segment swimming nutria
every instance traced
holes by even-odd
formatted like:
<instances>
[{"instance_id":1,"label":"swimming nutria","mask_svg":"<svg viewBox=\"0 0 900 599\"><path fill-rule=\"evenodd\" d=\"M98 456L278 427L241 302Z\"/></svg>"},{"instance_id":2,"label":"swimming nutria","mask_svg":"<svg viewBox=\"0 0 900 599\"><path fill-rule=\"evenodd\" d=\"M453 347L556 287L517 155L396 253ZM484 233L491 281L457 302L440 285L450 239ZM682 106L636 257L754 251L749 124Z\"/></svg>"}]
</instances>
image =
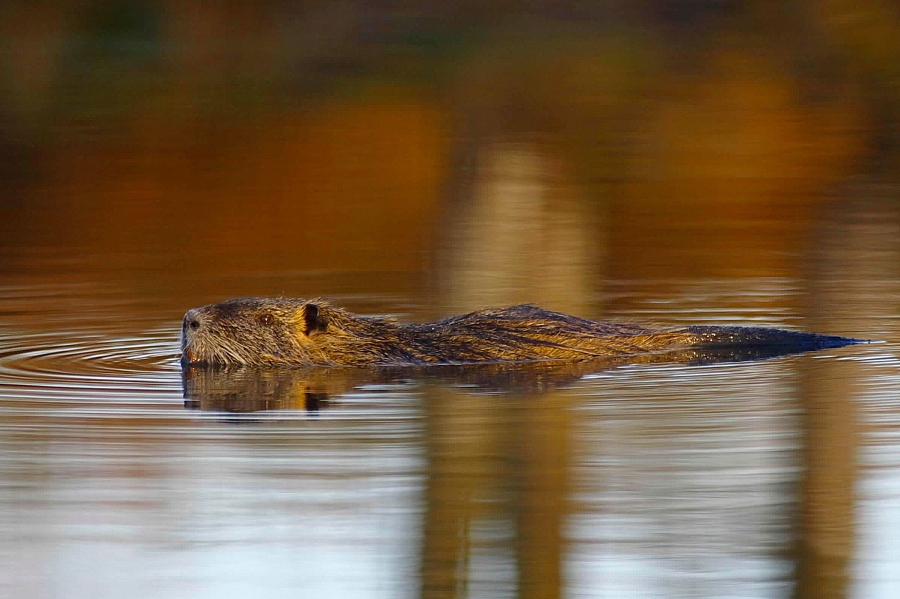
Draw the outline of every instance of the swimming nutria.
<instances>
[{"instance_id":1,"label":"swimming nutria","mask_svg":"<svg viewBox=\"0 0 900 599\"><path fill-rule=\"evenodd\" d=\"M669 351L694 347L777 346L789 351L804 351L858 343L853 339L773 329L723 326L694 326L656 330L636 325L592 321L527 305L481 310L431 323L402 325L383 318L357 316L320 300L245 298L226 301L187 311L182 326L182 362L197 365L281 365L336 366L452 364L560 359L573 360Z\"/></svg>"}]
</instances>

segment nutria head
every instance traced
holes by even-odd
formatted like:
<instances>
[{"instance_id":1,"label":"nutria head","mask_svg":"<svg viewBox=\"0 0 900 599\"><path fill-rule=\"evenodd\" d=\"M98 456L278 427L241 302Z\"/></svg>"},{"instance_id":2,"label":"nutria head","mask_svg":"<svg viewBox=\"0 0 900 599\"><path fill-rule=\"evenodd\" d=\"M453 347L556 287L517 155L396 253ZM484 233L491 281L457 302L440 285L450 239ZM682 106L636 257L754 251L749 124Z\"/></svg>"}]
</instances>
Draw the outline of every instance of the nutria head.
<instances>
[{"instance_id":1,"label":"nutria head","mask_svg":"<svg viewBox=\"0 0 900 599\"><path fill-rule=\"evenodd\" d=\"M286 364L311 364L322 362L314 337L328 330L326 315L329 307L322 302L292 299L243 298L235 299L190 310L184 315L181 338L182 362L186 364L207 365Z\"/></svg>"}]
</instances>

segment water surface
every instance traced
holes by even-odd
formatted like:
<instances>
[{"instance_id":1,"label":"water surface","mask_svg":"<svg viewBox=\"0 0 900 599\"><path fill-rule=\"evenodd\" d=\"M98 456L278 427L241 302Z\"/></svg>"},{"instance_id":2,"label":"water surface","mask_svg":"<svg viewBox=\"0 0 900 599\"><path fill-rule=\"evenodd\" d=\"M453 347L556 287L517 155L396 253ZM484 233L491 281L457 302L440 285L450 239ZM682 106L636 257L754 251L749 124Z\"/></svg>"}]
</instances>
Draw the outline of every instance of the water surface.
<instances>
[{"instance_id":1,"label":"water surface","mask_svg":"<svg viewBox=\"0 0 900 599\"><path fill-rule=\"evenodd\" d=\"M773 10L762 2L534 2L523 3L433 2L421 11L386 2L255 3L239 8L171 2L7 3L0 14L0 598L320 597L891 598L900 596L900 458L900 85L900 15L877 2L817 4L816 10ZM177 357L181 317L191 307L243 296L324 297L355 312L420 322L480 308L528 302L581 316L661 325L708 324L771 326L877 340L881 343L752 361L613 361L581 368L448 369L367 372L182 372Z\"/></svg>"},{"instance_id":2,"label":"water surface","mask_svg":"<svg viewBox=\"0 0 900 599\"><path fill-rule=\"evenodd\" d=\"M502 384L494 378L415 372L387 377L341 377L279 386L277 375L252 378L251 398L279 389L279 401L237 401L241 379L206 382L214 401L193 401L177 359L182 296L140 296L82 264L66 282L51 269L8 277L2 289L0 343L0 532L4 542L0 582L6 595L24 597L294 596L304 594L335 597L461 596L746 597L818 596L824 587L849 596L890 597L897 591L900 469L900 369L897 318L859 312L840 332L888 341L760 361L698 365L681 363L615 364L542 385ZM647 322L764 324L808 328L793 308L802 283L788 279L609 280L597 302L611 307L605 316ZM334 295L356 310L411 318L432 309L414 287L396 282L392 293ZM851 299L876 304L897 288L896 281L858 279ZM241 286L258 285L256 278L235 276Z\"/></svg>"}]
</instances>

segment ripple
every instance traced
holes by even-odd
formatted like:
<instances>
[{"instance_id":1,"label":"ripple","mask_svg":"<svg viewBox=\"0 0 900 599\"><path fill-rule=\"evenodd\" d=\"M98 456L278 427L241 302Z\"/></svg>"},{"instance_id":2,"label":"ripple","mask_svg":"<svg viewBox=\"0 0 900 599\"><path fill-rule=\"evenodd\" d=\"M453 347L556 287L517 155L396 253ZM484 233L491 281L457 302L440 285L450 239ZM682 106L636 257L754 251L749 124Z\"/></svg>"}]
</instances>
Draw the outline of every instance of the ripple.
<instances>
[{"instance_id":1,"label":"ripple","mask_svg":"<svg viewBox=\"0 0 900 599\"><path fill-rule=\"evenodd\" d=\"M51 434L56 438L101 434L114 440L117 435L167 435L188 434L197 438L211 434L209 430L196 428L198 422L219 423L225 412L212 410L209 414L185 409L185 393L177 327L158 327L138 333L123 333L113 327L100 324L56 331L31 331L0 327L0 432L15 430L19 434ZM404 393L382 391L353 393L348 388L342 396L340 410L327 410L316 418L332 421L345 434L369 436L382 433L387 429L409 435L409 427L404 425L416 411ZM271 414L226 414L228 423L242 421L268 424L263 431L254 429L253 434L281 434L309 417L306 409L294 407ZM333 427L319 426L319 434L334 434ZM240 379L226 378L225 384L238 385ZM386 397L394 399L388 407L383 404ZM373 403L375 394L379 397L376 410ZM228 387L234 393L239 387Z\"/></svg>"},{"instance_id":2,"label":"ripple","mask_svg":"<svg viewBox=\"0 0 900 599\"><path fill-rule=\"evenodd\" d=\"M178 362L179 348L177 334L170 330L152 330L135 335L118 336L96 329L43 332L25 332L10 330L0 330L0 388L5 398L30 399L44 399L62 396L102 399L112 393L142 393L180 390L180 378L174 375L180 372Z\"/></svg>"}]
</instances>

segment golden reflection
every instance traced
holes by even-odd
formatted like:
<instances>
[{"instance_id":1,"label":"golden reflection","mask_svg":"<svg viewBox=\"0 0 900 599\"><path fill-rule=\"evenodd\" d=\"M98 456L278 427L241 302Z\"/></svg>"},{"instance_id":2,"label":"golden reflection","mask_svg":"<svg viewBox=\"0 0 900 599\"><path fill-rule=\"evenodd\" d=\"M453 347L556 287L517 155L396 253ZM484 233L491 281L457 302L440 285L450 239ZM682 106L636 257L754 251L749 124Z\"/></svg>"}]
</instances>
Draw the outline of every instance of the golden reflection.
<instances>
[{"instance_id":1,"label":"golden reflection","mask_svg":"<svg viewBox=\"0 0 900 599\"><path fill-rule=\"evenodd\" d=\"M860 390L856 383L860 366L851 362L833 360L828 362L806 361L800 373L800 392L805 414L803 430L805 434L803 453L805 469L801 484L797 581L797 598L845 598L850 591L852 580L852 562L857 543L856 509L858 498L856 491L860 470L858 455L862 439L856 402Z\"/></svg>"},{"instance_id":2,"label":"golden reflection","mask_svg":"<svg viewBox=\"0 0 900 599\"><path fill-rule=\"evenodd\" d=\"M566 526L571 519L572 505L570 477L572 469L572 435L576 414L572 409L573 399L568 393L553 392L541 398L539 405L517 405L519 418L513 418L511 468L516 526L516 550L519 598L552 598L565 596L564 561L567 555Z\"/></svg>"},{"instance_id":3,"label":"golden reflection","mask_svg":"<svg viewBox=\"0 0 900 599\"><path fill-rule=\"evenodd\" d=\"M563 525L568 520L568 475L570 420L572 416L565 393L552 392L529 398L515 395L494 401L442 387L429 386L424 389L427 469L422 550L421 597L431 599L473 596L490 589L491 594L517 593L519 597L557 597L563 594L562 568L565 551Z\"/></svg>"},{"instance_id":4,"label":"golden reflection","mask_svg":"<svg viewBox=\"0 0 900 599\"><path fill-rule=\"evenodd\" d=\"M858 545L859 482L862 474L860 457L867 432L858 408L866 366L859 361L803 361L800 391L806 415L805 471L802 486L797 597L846 597L853 585L853 565ZM816 227L817 244L808 264L807 323L824 331L851 328L861 331L869 330L876 316L889 317L893 315L900 270L900 207L897 203L900 187L893 181L870 177L854 181L833 194Z\"/></svg>"},{"instance_id":5,"label":"golden reflection","mask_svg":"<svg viewBox=\"0 0 900 599\"><path fill-rule=\"evenodd\" d=\"M424 495L424 518L421 543L421 598L426 599L445 599L470 596L481 585L489 584L488 588L514 590L513 580L479 580L476 574L477 558L487 551L498 560L487 572L494 575L502 570L503 554L507 556L507 570L512 527L502 507L509 493L509 462L504 459L510 424L509 402L488 400L442 387L428 387L424 391L426 479ZM501 538L492 542L478 536L492 530Z\"/></svg>"},{"instance_id":6,"label":"golden reflection","mask_svg":"<svg viewBox=\"0 0 900 599\"><path fill-rule=\"evenodd\" d=\"M102 254L105 267L141 285L145 269L165 268L173 279L179 273L192 279L192 288L238 269L261 272L293 270L308 272L338 271L421 272L428 266L428 233L434 220L444 147L443 116L432 103L400 89L388 100L375 96L328 104L296 107L255 120L215 123L199 118L146 115L129 124L122 137L77 137L44 156L54 191L40 206L29 202L20 206L22 222L27 222L28 245L61 244L82 247L85 254ZM58 218L40 218L49 205ZM218 288L209 286L206 293L217 294ZM140 248L140 257L127 248Z\"/></svg>"},{"instance_id":7,"label":"golden reflection","mask_svg":"<svg viewBox=\"0 0 900 599\"><path fill-rule=\"evenodd\" d=\"M596 230L592 212L586 207L583 192L565 173L566 165L548 155L549 148L542 144L492 142L474 150L471 181L458 181L459 191L470 190L469 194L457 198L451 206L444 260L444 311L448 313L462 312L488 306L535 303L568 313L586 313L597 273L596 254L600 246L594 238Z\"/></svg>"}]
</instances>

